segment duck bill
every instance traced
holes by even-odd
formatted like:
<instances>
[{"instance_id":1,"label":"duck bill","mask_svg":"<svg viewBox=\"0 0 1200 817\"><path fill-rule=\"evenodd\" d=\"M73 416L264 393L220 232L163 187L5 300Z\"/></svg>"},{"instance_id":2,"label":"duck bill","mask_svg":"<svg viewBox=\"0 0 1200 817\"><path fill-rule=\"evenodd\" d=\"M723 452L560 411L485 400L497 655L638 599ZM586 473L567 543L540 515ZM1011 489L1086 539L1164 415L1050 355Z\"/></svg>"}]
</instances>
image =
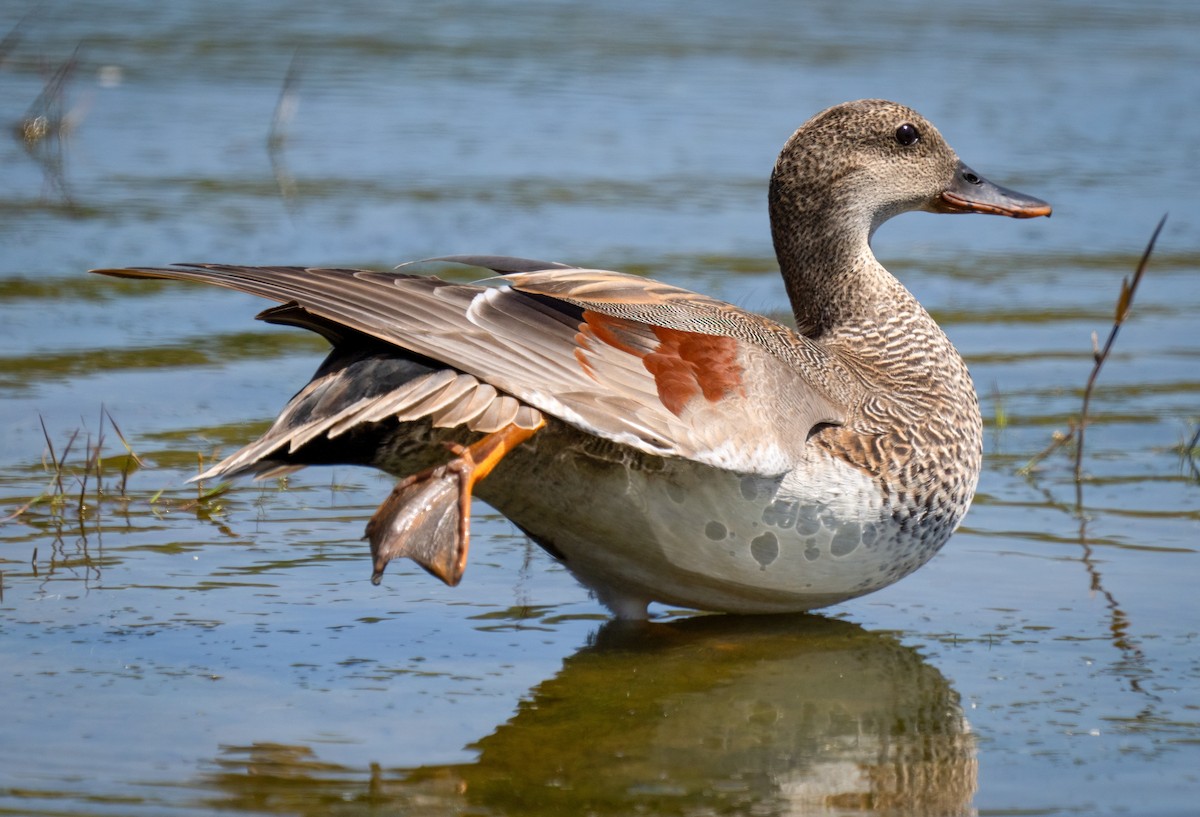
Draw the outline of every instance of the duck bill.
<instances>
[{"instance_id":1,"label":"duck bill","mask_svg":"<svg viewBox=\"0 0 1200 817\"><path fill-rule=\"evenodd\" d=\"M980 213L1007 216L1015 218L1031 218L1051 215L1052 209L1047 202L1031 196L999 186L985 179L960 162L950 185L933 200L930 207L932 211L942 213Z\"/></svg>"}]
</instances>

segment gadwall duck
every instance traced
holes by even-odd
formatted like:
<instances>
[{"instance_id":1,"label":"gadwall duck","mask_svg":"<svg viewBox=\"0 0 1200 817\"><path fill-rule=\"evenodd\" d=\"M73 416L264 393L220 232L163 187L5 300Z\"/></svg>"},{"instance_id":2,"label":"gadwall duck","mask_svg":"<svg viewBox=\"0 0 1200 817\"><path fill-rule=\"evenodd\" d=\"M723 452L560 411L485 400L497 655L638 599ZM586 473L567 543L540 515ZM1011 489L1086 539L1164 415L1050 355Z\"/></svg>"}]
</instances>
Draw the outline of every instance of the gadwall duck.
<instances>
[{"instance_id":1,"label":"gadwall duck","mask_svg":"<svg viewBox=\"0 0 1200 817\"><path fill-rule=\"evenodd\" d=\"M927 562L955 530L972 500L981 464L981 415L965 362L926 310L875 258L868 242L878 225L902 212L985 213L1021 218L1051 215L1046 202L993 185L965 166L930 122L908 107L876 99L840 104L814 116L787 140L770 178L769 203L774 248L794 314L796 329L703 295L628 274L508 257L456 256L433 260L470 264L499 273L500 286L455 284L429 276L363 270L206 264L97 270L105 275L202 281L281 302L257 317L318 332L333 345L328 357L264 435L197 478L274 475L312 464L366 464L403 478L367 524L377 583L391 558L409 557L451 586L458 583L466 567L472 495L483 498L557 559L619 617L645 617L649 601L707 610L756 613L810 610L857 597L891 584Z\"/></svg>"}]
</instances>

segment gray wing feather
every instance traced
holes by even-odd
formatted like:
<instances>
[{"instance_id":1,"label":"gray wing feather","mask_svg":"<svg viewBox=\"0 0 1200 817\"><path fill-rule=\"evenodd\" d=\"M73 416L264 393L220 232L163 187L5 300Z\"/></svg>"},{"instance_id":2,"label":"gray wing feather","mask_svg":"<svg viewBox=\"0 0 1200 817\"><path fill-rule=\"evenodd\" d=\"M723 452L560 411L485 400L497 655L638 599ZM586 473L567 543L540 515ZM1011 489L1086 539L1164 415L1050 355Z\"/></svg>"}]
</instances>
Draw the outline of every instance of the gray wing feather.
<instances>
[{"instance_id":1,"label":"gray wing feather","mask_svg":"<svg viewBox=\"0 0 1200 817\"><path fill-rule=\"evenodd\" d=\"M357 421L384 416L429 416L444 424L463 422L479 431L499 428L511 421L533 427L545 413L590 433L654 454L685 457L744 472L779 473L793 462L811 426L841 419L845 405L835 392L849 390L848 379L805 371L822 365L823 350L784 327L709 298L637 277L546 262L496 256L451 256L441 260L473 264L508 275L515 288L456 284L427 276L351 269L206 265L96 271L114 276L195 280L257 295L286 304L263 315L335 335L338 325L428 358L452 370L400 392L357 403L301 433L304 438L349 429ZM601 343L588 352L588 367L578 360L579 313L521 293L525 292L646 324L630 342L644 345L653 342L652 325L685 331L728 335L744 342L746 365L753 367L740 394L680 417L664 407L654 378L638 356ZM730 445L730 438L749 422L757 424L750 444ZM261 453L272 444L270 432L258 444ZM250 450L238 453L242 463L250 462Z\"/></svg>"}]
</instances>

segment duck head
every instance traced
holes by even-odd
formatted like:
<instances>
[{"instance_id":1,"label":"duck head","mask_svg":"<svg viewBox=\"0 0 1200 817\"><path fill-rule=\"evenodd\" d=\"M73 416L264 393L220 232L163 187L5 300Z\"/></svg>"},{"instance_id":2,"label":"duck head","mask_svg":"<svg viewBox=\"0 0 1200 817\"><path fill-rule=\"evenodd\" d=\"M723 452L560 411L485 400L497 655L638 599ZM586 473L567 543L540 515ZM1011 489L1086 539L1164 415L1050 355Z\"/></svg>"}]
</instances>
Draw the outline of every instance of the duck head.
<instances>
[{"instance_id":1,"label":"duck head","mask_svg":"<svg viewBox=\"0 0 1200 817\"><path fill-rule=\"evenodd\" d=\"M858 230L867 238L886 220L900 213L915 210L943 213L981 213L1021 218L1051 215L1051 206L1039 199L993 184L965 165L932 124L913 109L885 100L861 100L837 105L814 116L792 135L779 156L771 181L772 214L775 219L793 223L798 216L819 222L831 217L844 229Z\"/></svg>"}]
</instances>

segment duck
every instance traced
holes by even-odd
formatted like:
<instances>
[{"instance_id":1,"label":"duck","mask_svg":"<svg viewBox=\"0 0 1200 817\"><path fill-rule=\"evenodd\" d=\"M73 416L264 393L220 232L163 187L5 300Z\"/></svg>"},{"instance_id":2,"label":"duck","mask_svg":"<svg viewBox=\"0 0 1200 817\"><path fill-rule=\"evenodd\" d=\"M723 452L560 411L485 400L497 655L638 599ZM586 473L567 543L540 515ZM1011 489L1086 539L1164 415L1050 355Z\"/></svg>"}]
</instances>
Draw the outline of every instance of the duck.
<instances>
[{"instance_id":1,"label":"duck","mask_svg":"<svg viewBox=\"0 0 1200 817\"><path fill-rule=\"evenodd\" d=\"M318 333L333 347L308 383L292 397L266 433L196 477L203 480L278 476L307 466L344 464L374 467L400 479L366 525L376 585L392 559L407 557L448 585L458 585L467 566L473 496L484 500L563 565L619 619L646 619L650 603L728 613L791 613L831 606L889 586L928 562L950 538L971 505L981 468L983 420L964 358L918 300L875 258L870 240L882 222L907 211L990 214L1024 219L1052 215L1046 201L993 184L964 164L931 122L906 105L870 98L838 104L811 117L786 140L770 178L768 201L773 247L795 321L791 326L708 296L632 274L506 256L454 255L429 260L490 271L477 283L459 283L413 271L198 264L92 270L115 277L191 281L225 287L277 302L256 318Z\"/></svg>"}]
</instances>

